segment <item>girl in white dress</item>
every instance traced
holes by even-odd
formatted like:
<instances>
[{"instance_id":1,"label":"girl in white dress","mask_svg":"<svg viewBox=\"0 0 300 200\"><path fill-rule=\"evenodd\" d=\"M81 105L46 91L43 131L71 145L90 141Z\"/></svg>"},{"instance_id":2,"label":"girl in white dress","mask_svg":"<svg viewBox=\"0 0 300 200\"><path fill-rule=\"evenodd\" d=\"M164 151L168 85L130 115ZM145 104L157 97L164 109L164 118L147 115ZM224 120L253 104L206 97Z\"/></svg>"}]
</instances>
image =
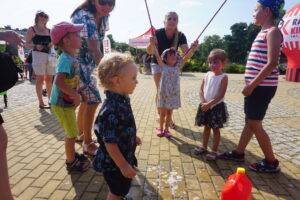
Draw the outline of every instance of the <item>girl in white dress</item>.
<instances>
[{"instance_id":1,"label":"girl in white dress","mask_svg":"<svg viewBox=\"0 0 300 200\"><path fill-rule=\"evenodd\" d=\"M203 139L203 146L195 148L195 154L199 154L206 153L211 129L213 130L213 141L212 152L206 155L207 160L215 160L218 154L217 151L220 139L220 128L223 128L223 124L227 122L228 116L226 105L224 102L224 98L226 91L228 83L228 77L222 70L223 66L226 64L227 56L225 51L221 49L213 49L210 53L208 57L208 63L210 71L206 73L204 78L201 83L199 95L200 95L200 103L196 117L196 125L200 126L204 126Z\"/></svg>"}]
</instances>

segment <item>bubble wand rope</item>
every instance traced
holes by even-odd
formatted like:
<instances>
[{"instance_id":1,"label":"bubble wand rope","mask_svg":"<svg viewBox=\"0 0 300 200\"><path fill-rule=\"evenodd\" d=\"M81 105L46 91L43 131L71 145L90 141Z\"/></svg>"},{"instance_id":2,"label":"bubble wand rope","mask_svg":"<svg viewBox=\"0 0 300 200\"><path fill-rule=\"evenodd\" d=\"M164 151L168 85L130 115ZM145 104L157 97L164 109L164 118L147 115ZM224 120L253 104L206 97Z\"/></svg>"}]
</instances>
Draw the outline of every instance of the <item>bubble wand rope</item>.
<instances>
[{"instance_id":1,"label":"bubble wand rope","mask_svg":"<svg viewBox=\"0 0 300 200\"><path fill-rule=\"evenodd\" d=\"M201 32L198 36L195 41L198 40L207 28L216 16L225 4L227 1L228 0L225 0L213 16ZM188 54L191 49L191 46L187 51L184 56Z\"/></svg>"},{"instance_id":2,"label":"bubble wand rope","mask_svg":"<svg viewBox=\"0 0 300 200\"><path fill-rule=\"evenodd\" d=\"M151 27L152 36L154 36L155 35L153 29L153 27L151 19L149 10L147 2L147 0L145 0L145 3L148 15L149 20Z\"/></svg>"}]
</instances>

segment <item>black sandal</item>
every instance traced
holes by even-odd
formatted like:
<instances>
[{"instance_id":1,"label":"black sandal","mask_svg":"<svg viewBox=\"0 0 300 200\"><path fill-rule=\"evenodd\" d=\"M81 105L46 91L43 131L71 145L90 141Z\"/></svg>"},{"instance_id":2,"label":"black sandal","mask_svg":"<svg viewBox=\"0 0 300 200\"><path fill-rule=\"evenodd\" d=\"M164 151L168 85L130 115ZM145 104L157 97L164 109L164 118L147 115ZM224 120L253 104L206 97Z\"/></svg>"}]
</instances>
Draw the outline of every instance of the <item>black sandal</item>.
<instances>
[{"instance_id":1,"label":"black sandal","mask_svg":"<svg viewBox=\"0 0 300 200\"><path fill-rule=\"evenodd\" d=\"M79 161L84 162L89 162L89 161L88 157L84 154L82 154L75 152L75 159L76 157Z\"/></svg>"},{"instance_id":2,"label":"black sandal","mask_svg":"<svg viewBox=\"0 0 300 200\"><path fill-rule=\"evenodd\" d=\"M66 161L66 167L67 171L76 171L83 172L89 169L89 164L88 164L85 162L80 161L78 158L74 158L76 159L71 163L67 163Z\"/></svg>"}]
</instances>

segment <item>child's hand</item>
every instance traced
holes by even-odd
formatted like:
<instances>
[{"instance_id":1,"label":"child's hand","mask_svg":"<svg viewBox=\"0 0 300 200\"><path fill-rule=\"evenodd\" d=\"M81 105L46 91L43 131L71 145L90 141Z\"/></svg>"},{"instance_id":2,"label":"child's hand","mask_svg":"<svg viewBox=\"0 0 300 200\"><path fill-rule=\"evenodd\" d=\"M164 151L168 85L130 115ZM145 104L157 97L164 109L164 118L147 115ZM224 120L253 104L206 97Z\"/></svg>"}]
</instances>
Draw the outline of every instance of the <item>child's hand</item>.
<instances>
[{"instance_id":1,"label":"child's hand","mask_svg":"<svg viewBox=\"0 0 300 200\"><path fill-rule=\"evenodd\" d=\"M121 168L120 167L121 173L122 173L124 177L129 178L134 178L132 177L136 176L136 172L132 167L132 166L127 163L126 165Z\"/></svg>"},{"instance_id":2,"label":"child's hand","mask_svg":"<svg viewBox=\"0 0 300 200\"><path fill-rule=\"evenodd\" d=\"M137 136L136 137L136 144L137 146L142 144L141 138Z\"/></svg>"},{"instance_id":3,"label":"child's hand","mask_svg":"<svg viewBox=\"0 0 300 200\"><path fill-rule=\"evenodd\" d=\"M150 44L154 46L158 43L157 40L158 39L154 36L150 37Z\"/></svg>"},{"instance_id":4,"label":"child's hand","mask_svg":"<svg viewBox=\"0 0 300 200\"><path fill-rule=\"evenodd\" d=\"M208 103L203 103L201 107L201 109L204 113L205 112L210 109L211 105Z\"/></svg>"},{"instance_id":5,"label":"child's hand","mask_svg":"<svg viewBox=\"0 0 300 200\"><path fill-rule=\"evenodd\" d=\"M250 96L252 93L254 89L254 88L250 86L252 85L246 85L248 86L245 86L242 92L243 95L246 96Z\"/></svg>"}]
</instances>

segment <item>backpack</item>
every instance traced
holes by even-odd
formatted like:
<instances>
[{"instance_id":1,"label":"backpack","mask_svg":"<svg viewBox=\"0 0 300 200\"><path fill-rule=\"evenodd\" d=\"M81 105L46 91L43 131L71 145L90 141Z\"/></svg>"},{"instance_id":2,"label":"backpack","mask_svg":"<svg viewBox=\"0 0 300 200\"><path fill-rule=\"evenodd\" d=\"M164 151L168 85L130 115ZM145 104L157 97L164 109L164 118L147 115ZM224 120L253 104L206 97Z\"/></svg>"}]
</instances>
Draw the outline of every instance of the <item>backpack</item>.
<instances>
[{"instance_id":1,"label":"backpack","mask_svg":"<svg viewBox=\"0 0 300 200\"><path fill-rule=\"evenodd\" d=\"M0 92L2 92L6 91L14 86L18 80L18 69L16 65L8 54L4 53L0 53Z\"/></svg>"}]
</instances>

